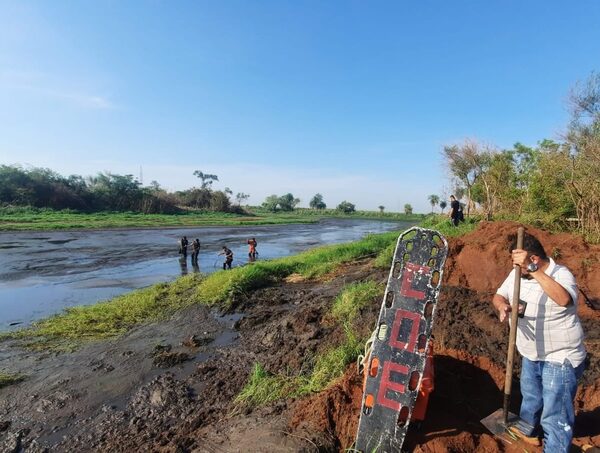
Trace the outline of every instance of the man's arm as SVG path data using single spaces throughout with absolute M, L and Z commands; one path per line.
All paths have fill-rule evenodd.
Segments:
M 529 273 L 540 285 L 546 295 L 560 306 L 565 307 L 574 301 L 568 291 L 558 282 L 548 275 L 540 268 L 537 271 Z M 529 263 L 527 259 L 527 252 L 524 250 L 519 250 L 517 249 L 512 252 L 513 263 L 525 268 Z
M 498 312 L 500 322 L 504 322 L 508 317 L 508 315 L 511 311 L 511 307 L 507 299 L 499 294 L 494 294 L 492 301 L 495 308 Z

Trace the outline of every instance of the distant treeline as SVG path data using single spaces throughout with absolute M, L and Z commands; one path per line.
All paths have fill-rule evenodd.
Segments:
M 145 213 L 175 213 L 186 207 L 224 212 L 238 211 L 240 206 L 233 206 L 229 197 L 230 191 L 211 190 L 210 184 L 202 180 L 202 187 L 171 193 L 164 190 L 155 180 L 148 186 L 143 186 L 131 175 L 120 175 L 109 173 L 101 173 L 87 178 L 77 175 L 65 177 L 49 169 L 0 165 L 0 204 L 6 205 L 44 207 L 60 210 L 67 209 L 92 212 L 97 211 L 129 211 Z

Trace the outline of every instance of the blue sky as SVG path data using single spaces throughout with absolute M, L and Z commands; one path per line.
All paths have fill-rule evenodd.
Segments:
M 558 139 L 569 119 L 565 100 L 570 88 L 600 66 L 600 1 L 392 1 L 388 2 L 256 1 L 0 1 L 0 163 L 49 167 L 63 174 L 89 175 L 101 171 L 138 175 L 142 166 L 144 183 L 156 180 L 171 191 L 195 185 L 194 169 L 219 175 L 217 187 L 250 193 L 250 203 L 259 204 L 268 194 L 292 192 L 305 206 L 313 194 L 320 191 L 331 208 L 345 199 L 366 210 L 382 204 L 390 211 L 401 211 L 406 202 L 419 211 L 429 211 L 428 194 L 448 195 L 452 189 L 440 155 L 442 147 L 469 138 L 507 148 L 517 141 L 532 145 L 544 138 Z

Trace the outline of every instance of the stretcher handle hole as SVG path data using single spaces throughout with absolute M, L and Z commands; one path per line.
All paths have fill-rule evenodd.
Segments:
M 387 308 L 391 308 L 393 304 L 394 296 L 394 295 L 393 291 L 391 291 L 387 293 L 385 303 L 385 307 Z
M 369 375 L 372 377 L 377 377 L 380 363 L 378 358 L 374 357 L 371 361 L 369 369 Z
M 409 390 L 413 391 L 417 389 L 421 375 L 418 371 L 413 371 L 411 374 L 409 382 Z
M 434 303 L 430 301 L 428 301 L 425 306 L 424 309 L 424 316 L 426 320 L 430 321 L 432 317 L 434 307 Z
M 417 348 L 419 353 L 424 353 L 425 351 L 426 346 L 427 342 L 427 337 L 425 334 L 421 334 L 418 338 L 417 344 Z
M 434 245 L 431 249 L 430 254 L 431 257 L 437 256 L 438 252 L 439 252 L 439 248 L 435 246 Z
M 377 337 L 380 341 L 384 342 L 387 336 L 387 332 L 388 328 L 387 324 L 380 324 L 378 330 Z
M 402 268 L 402 263 L 397 261 L 397 262 L 394 263 L 393 272 L 392 274 L 394 278 L 399 278 Z
M 412 241 L 406 243 L 406 250 L 408 251 L 412 251 L 414 246 Z
M 410 411 L 408 407 L 403 405 L 398 414 L 397 424 L 400 428 L 401 427 L 405 426 L 409 419 Z
M 436 287 L 439 285 L 440 281 L 440 272 L 438 271 L 434 271 L 432 274 L 431 282 L 434 287 Z

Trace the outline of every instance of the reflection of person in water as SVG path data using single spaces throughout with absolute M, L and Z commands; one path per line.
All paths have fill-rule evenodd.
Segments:
M 198 259 L 200 248 L 200 242 L 198 238 L 196 238 L 192 243 L 191 248 L 192 246 L 192 252 L 191 257 L 192 265 L 198 265 Z
M 257 253 L 256 249 L 257 243 L 256 239 L 253 237 L 247 241 L 249 247 L 249 251 L 248 255 L 250 259 L 250 261 L 254 261 L 256 258 Z
M 223 255 L 225 256 L 225 260 L 223 264 L 223 270 L 227 269 L 231 269 L 232 265 L 233 257 L 233 253 L 230 249 L 225 246 L 223 246 L 221 252 L 217 255 Z

